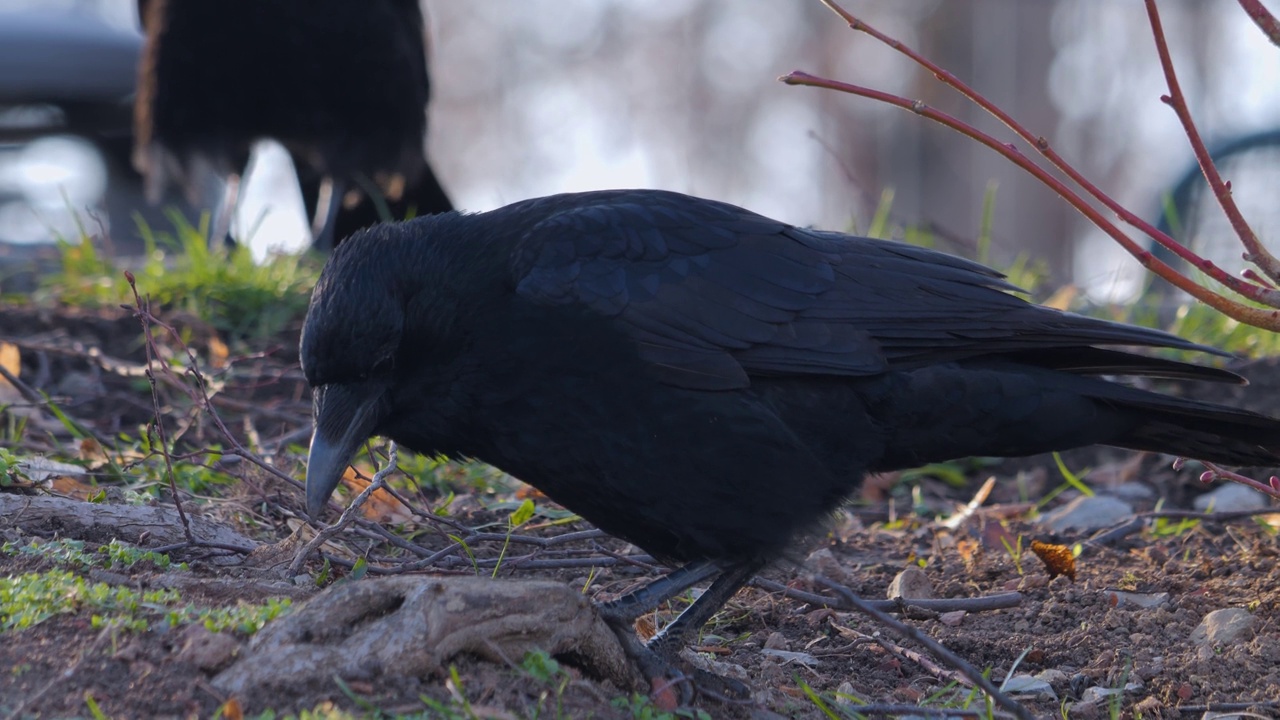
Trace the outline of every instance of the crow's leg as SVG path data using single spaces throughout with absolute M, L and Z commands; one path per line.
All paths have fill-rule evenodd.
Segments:
M 199 211 L 208 211 L 210 215 L 208 242 L 210 249 L 234 245 L 229 235 L 239 197 L 240 175 L 234 172 L 224 172 L 210 159 L 198 154 L 190 159 L 191 168 L 188 189 L 188 201 Z
M 321 185 L 316 207 L 316 213 L 312 223 L 312 248 L 324 252 L 329 252 L 334 248 L 336 240 L 335 236 L 335 223 L 338 213 L 341 208 L 347 185 L 345 180 L 331 176 L 327 176 Z
M 630 624 L 642 615 L 653 610 L 666 601 L 674 597 L 695 584 L 713 576 L 720 572 L 721 568 L 714 562 L 706 560 L 689 563 L 620 598 L 599 605 L 602 616 L 608 621 Z
M 695 669 L 692 681 L 673 664 L 689 638 L 695 633 L 764 565 L 764 561 L 745 561 L 724 568 L 710 560 L 690 563 L 638 590 L 601 607 L 601 614 L 614 631 L 624 649 L 649 681 L 656 701 L 669 709 L 678 704 L 686 704 L 692 700 L 694 688 L 728 699 L 749 697 L 749 689 L 740 683 Z M 718 571 L 719 576 L 701 596 L 647 644 L 641 642 L 634 629 L 635 619 Z

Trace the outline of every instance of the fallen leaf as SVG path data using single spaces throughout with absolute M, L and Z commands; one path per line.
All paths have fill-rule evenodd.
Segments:
M 1031 550 L 1044 563 L 1051 578 L 1055 578 L 1060 575 L 1065 575 L 1074 582 L 1076 578 L 1074 556 L 1070 548 L 1064 545 L 1045 543 L 1034 540 L 1031 544 Z

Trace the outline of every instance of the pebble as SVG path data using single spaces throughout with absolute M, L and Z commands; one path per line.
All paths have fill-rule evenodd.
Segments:
M 1059 669 L 1051 668 L 1042 671 L 1036 674 L 1035 677 L 1051 685 L 1063 686 L 1069 682 L 1070 676 L 1065 672 Z
M 914 566 L 909 566 L 896 575 L 887 590 L 887 598 L 892 599 L 900 598 L 909 599 L 932 599 L 934 596 L 932 583 L 921 568 Z
M 1113 600 L 1116 607 L 1135 607 L 1147 609 L 1165 606 L 1171 602 L 1171 596 L 1168 592 L 1150 593 L 1139 593 L 1111 590 L 1105 591 L 1105 596 L 1109 603 Z
M 1127 501 L 1134 501 L 1149 500 L 1154 498 L 1156 494 L 1154 490 L 1149 486 L 1145 484 L 1137 482 L 1125 482 L 1110 488 L 1106 492 L 1109 494 Z
M 1226 608 L 1211 612 L 1204 617 L 1199 625 L 1191 632 L 1190 641 L 1195 645 L 1212 648 L 1214 646 L 1231 644 L 1248 640 L 1252 633 L 1255 620 L 1254 616 L 1243 608 Z
M 1120 694 L 1124 691 L 1118 688 L 1109 688 L 1098 686 L 1093 686 L 1084 690 L 1081 696 L 1081 702 L 1086 703 L 1100 703 L 1112 696 Z
M 764 649 L 775 650 L 789 650 L 789 643 L 785 636 L 780 632 L 775 631 L 770 634 L 764 644 Z
M 1229 512 L 1259 509 L 1268 506 L 1269 500 L 1266 496 L 1244 485 L 1232 482 L 1226 482 L 1211 491 L 1195 498 L 1194 504 L 1195 509 L 1203 512 L 1210 511 L 1211 506 L 1213 512 Z
M 1057 697 L 1050 683 L 1038 677 L 1024 674 L 1020 674 L 1009 678 L 1003 683 L 1002 689 L 1009 694 L 1032 695 L 1038 699 L 1056 701 Z
M 1068 530 L 1091 531 L 1111 526 L 1133 515 L 1133 506 L 1117 497 L 1100 496 L 1082 496 L 1055 510 L 1041 516 L 1039 524 L 1054 532 L 1064 532 Z

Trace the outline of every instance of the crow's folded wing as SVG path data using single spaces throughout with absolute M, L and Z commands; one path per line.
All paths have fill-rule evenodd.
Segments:
M 537 303 L 582 305 L 621 324 L 665 383 L 696 389 L 730 389 L 748 386 L 752 375 L 864 375 L 981 355 L 1012 354 L 1034 363 L 1037 353 L 1046 354 L 1043 364 L 1071 370 L 1073 362 L 1093 371 L 1199 375 L 1197 367 L 1088 348 L 1090 344 L 1136 344 L 1210 350 L 1167 334 L 1068 314 L 1030 304 L 1007 292 L 1017 290 L 993 270 L 967 260 L 900 243 L 799 229 L 726 204 L 658 191 L 615 191 L 590 194 L 591 202 L 555 208 L 527 231 L 514 260 L 518 294 Z M 1047 357 L 1054 348 L 1077 348 L 1069 359 Z

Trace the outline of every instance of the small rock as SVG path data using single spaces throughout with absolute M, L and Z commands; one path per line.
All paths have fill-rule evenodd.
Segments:
M 897 574 L 889 586 L 887 592 L 887 598 L 892 599 L 900 598 L 907 599 L 930 599 L 934 598 L 932 583 L 921 568 L 914 566 L 910 566 Z
M 785 636 L 780 632 L 775 631 L 769 635 L 764 645 L 764 649 L 775 650 L 789 650 L 789 643 Z
M 1155 491 L 1147 485 L 1137 482 L 1125 482 L 1110 488 L 1106 492 L 1108 494 L 1127 501 L 1137 501 L 1153 499 L 1155 496 Z
M 1035 677 L 1054 686 L 1064 686 L 1069 683 L 1070 677 L 1066 672 L 1055 668 L 1051 668 L 1042 671 L 1036 674 Z
M 206 672 L 215 672 L 229 665 L 235 658 L 241 646 L 233 637 L 226 634 L 211 632 L 201 624 L 193 624 L 183 631 L 181 637 L 185 641 L 177 655 L 179 661 L 189 663 Z
M 1081 496 L 1062 507 L 1041 516 L 1039 524 L 1054 532 L 1064 532 L 1068 530 L 1090 531 L 1108 527 L 1133 515 L 1133 506 L 1117 497 L 1100 496 Z
M 967 612 L 963 610 L 957 610 L 959 611 L 954 611 L 942 613 L 939 617 L 940 622 L 949 627 L 955 627 L 960 625 L 967 614 Z
M 805 566 L 816 574 L 824 575 L 831 580 L 848 586 L 854 579 L 829 548 L 820 548 L 809 555 L 805 562 Z
M 761 654 L 775 658 L 785 664 L 794 662 L 809 667 L 815 667 L 820 665 L 820 661 L 814 656 L 809 653 L 770 649 L 767 648 L 761 651 Z
M 1134 607 L 1148 609 L 1160 607 L 1170 604 L 1171 599 L 1170 594 L 1166 592 L 1152 593 L 1137 593 L 1113 590 L 1108 590 L 1104 592 L 1109 604 L 1118 607 Z
M 1033 695 L 1038 699 L 1057 701 L 1057 696 L 1050 683 L 1032 675 L 1020 674 L 1009 678 L 1003 683 L 1002 689 L 1009 694 Z
M 1198 627 L 1193 630 L 1189 638 L 1192 643 L 1202 647 L 1209 647 L 1247 641 L 1252 634 L 1255 618 L 1251 613 L 1241 608 L 1227 608 L 1214 611 L 1205 616 Z
M 1229 512 L 1259 509 L 1267 506 L 1269 501 L 1266 496 L 1246 486 L 1232 482 L 1226 482 L 1209 492 L 1198 496 L 1194 501 L 1194 507 L 1200 511 L 1209 511 L 1211 507 L 1213 512 Z
M 1106 699 L 1116 695 L 1122 694 L 1122 690 L 1118 688 L 1109 688 L 1098 686 L 1093 686 L 1086 689 L 1081 696 L 1082 703 L 1090 703 L 1099 704 L 1105 701 Z

